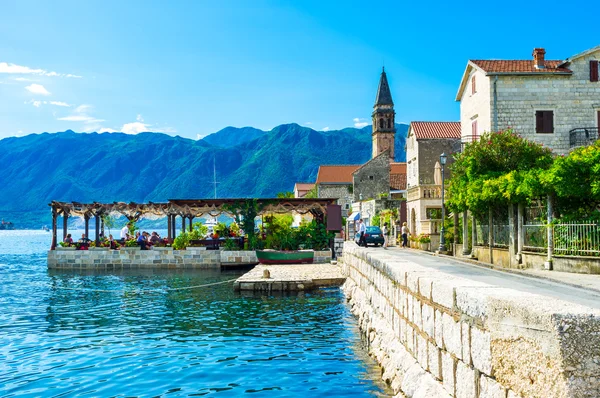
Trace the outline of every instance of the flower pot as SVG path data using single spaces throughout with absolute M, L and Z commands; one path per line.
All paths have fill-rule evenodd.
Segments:
M 420 243 L 420 246 L 421 250 L 427 251 L 429 247 L 429 243 Z

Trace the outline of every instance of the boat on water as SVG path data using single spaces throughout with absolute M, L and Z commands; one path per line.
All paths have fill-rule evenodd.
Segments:
M 259 263 L 264 264 L 312 264 L 314 259 L 314 251 L 310 250 L 302 251 L 286 251 L 264 250 L 257 250 L 256 255 Z
M 0 224 L 0 230 L 14 230 L 15 228 L 13 223 L 9 221 L 2 220 Z
M 51 231 L 50 230 L 45 224 L 42 228 L 43 231 L 47 232 Z

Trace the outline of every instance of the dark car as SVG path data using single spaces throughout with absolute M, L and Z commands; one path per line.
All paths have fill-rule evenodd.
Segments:
M 367 245 L 371 244 L 376 246 L 384 244 L 384 238 L 382 232 L 380 228 L 376 226 L 366 226 L 365 239 Z M 355 241 L 358 245 L 360 235 L 358 232 L 355 237 Z

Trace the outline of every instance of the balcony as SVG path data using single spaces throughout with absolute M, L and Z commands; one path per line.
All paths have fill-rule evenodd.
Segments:
M 441 200 L 441 185 L 429 184 L 422 184 L 417 186 L 409 188 L 407 194 L 407 200 L 409 201 L 421 199 L 437 199 Z
M 589 128 L 577 128 L 570 130 L 569 134 L 570 142 L 570 148 L 573 149 L 578 147 L 592 145 L 596 140 L 600 139 L 599 131 L 599 127 L 591 127 Z
M 459 139 L 455 140 L 452 144 L 452 153 L 461 153 L 464 148 L 467 144 L 478 140 L 481 136 L 479 135 L 465 135 L 467 136 L 463 136 Z

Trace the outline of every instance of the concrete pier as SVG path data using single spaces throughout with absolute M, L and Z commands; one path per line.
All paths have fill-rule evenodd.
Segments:
M 238 279 L 234 284 L 234 289 L 237 291 L 273 292 L 302 291 L 316 289 L 320 287 L 335 286 L 341 286 L 346 279 L 342 273 L 341 269 L 338 265 L 327 263 L 319 264 L 296 264 L 274 265 L 258 265 Z M 266 269 L 268 272 L 268 277 L 264 277 Z

